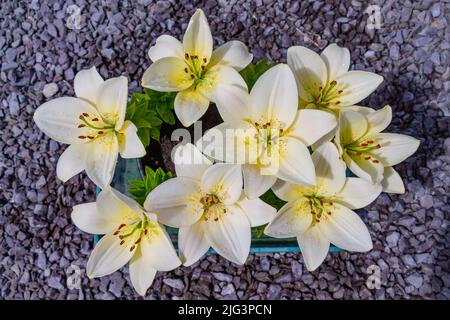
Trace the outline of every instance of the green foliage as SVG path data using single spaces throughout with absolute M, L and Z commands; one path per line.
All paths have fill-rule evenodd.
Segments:
M 247 84 L 249 90 L 252 90 L 251 89 L 259 77 L 273 65 L 269 63 L 267 59 L 262 59 L 255 64 L 250 63 L 247 67 L 240 71 L 240 73 L 243 78 Z
M 173 113 L 174 101 L 176 93 L 170 92 L 160 92 L 148 89 L 144 89 L 144 93 L 134 93 L 131 97 L 127 106 L 126 119 L 132 121 L 138 129 L 138 135 L 145 147 L 149 145 L 151 139 L 159 140 L 160 136 L 160 129 L 163 122 L 171 125 L 175 125 L 175 117 Z
M 263 237 L 264 235 L 264 230 L 267 225 L 268 224 L 252 228 L 254 229 L 254 234 L 258 239 Z
M 146 166 L 145 169 L 145 175 L 142 180 L 129 180 L 128 182 L 131 186 L 128 191 L 135 199 L 139 204 L 143 205 L 144 202 L 148 194 L 157 186 L 163 182 L 171 178 L 173 174 L 169 171 L 165 173 L 163 169 L 159 168 L 155 171 L 150 168 Z
M 286 204 L 286 202 L 276 196 L 274 192 L 270 189 L 260 197 L 263 201 L 270 205 L 278 210 L 285 204 Z

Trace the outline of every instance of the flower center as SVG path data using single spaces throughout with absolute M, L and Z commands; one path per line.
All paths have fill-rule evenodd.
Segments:
M 338 108 L 341 103 L 339 99 L 344 91 L 338 84 L 337 81 L 334 80 L 326 83 L 325 87 L 321 86 L 318 87 L 317 94 L 312 94 L 312 101 L 317 107 L 322 108 L 332 108 L 336 107 Z
M 202 204 L 203 208 L 203 215 L 202 217 L 204 221 L 213 220 L 213 221 L 217 221 L 221 218 L 227 213 L 227 209 L 222 205 L 222 201 L 218 195 L 214 193 L 210 193 L 205 195 L 201 197 L 200 202 Z
M 190 55 L 187 53 L 185 53 L 185 62 L 187 66 L 184 68 L 184 72 L 191 75 L 190 76 L 191 78 L 197 80 L 195 81 L 201 80 L 203 79 L 208 61 L 209 60 L 205 57 L 200 57 L 196 55 Z
M 124 245 L 127 246 L 131 244 L 130 252 L 134 250 L 139 244 L 144 237 L 152 237 L 160 232 L 156 224 L 150 220 L 144 215 L 141 219 L 137 218 L 130 222 L 120 224 L 114 233 L 120 240 L 120 245 Z
M 361 157 L 363 160 L 370 161 L 374 163 L 379 163 L 380 161 L 376 159 L 373 159 L 370 152 L 374 150 L 382 148 L 381 147 L 381 145 L 374 140 L 372 139 L 368 139 L 362 142 L 358 142 L 345 146 L 344 148 L 346 152 L 351 154 L 357 157 Z
M 310 212 L 313 216 L 313 225 L 320 222 L 321 220 L 322 219 L 326 217 L 325 214 L 330 215 L 331 215 L 333 210 L 334 210 L 334 206 L 333 202 L 328 199 L 315 195 L 311 195 L 313 196 L 307 196 L 308 202 L 310 208 Z
M 103 135 L 108 132 L 114 130 L 114 126 L 110 124 L 105 123 L 104 119 L 100 119 L 87 113 L 82 113 L 78 118 L 82 121 L 76 126 L 80 129 L 84 129 L 88 128 L 91 129 L 91 133 L 87 135 L 82 135 L 78 136 L 79 139 L 86 140 L 84 139 L 92 140 L 98 137 Z

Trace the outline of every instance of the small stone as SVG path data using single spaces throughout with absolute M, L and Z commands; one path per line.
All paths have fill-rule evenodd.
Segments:
M 231 282 L 233 279 L 234 278 L 230 275 L 222 273 L 214 272 L 212 274 L 214 277 L 216 279 L 223 282 Z
M 178 290 L 183 291 L 185 286 L 182 280 L 178 279 L 168 278 L 169 279 L 164 279 L 163 282 L 170 287 Z
M 423 282 L 423 277 L 416 273 L 411 275 L 406 278 L 406 281 L 417 289 L 418 289 L 422 286 Z
M 397 246 L 398 241 L 400 237 L 400 233 L 395 231 L 391 233 L 386 237 L 386 241 L 391 249 Z
M 419 201 L 420 201 L 420 205 L 426 209 L 428 209 L 432 208 L 434 204 L 433 197 L 430 195 L 425 195 L 421 197 Z
M 42 91 L 44 96 L 47 98 L 49 98 L 56 94 L 58 90 L 58 86 L 54 83 L 49 83 L 44 86 L 43 91 Z

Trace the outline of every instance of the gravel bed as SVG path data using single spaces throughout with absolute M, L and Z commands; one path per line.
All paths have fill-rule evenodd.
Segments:
M 237 266 L 215 255 L 207 256 L 193 266 L 158 274 L 145 299 L 446 299 L 450 298 L 448 215 L 449 211 L 450 159 L 449 117 L 450 85 L 450 2 L 437 0 L 409 1 L 370 1 L 380 9 L 381 29 L 366 29 L 369 16 L 366 12 L 369 3 L 362 1 L 298 1 L 267 0 L 147 1 L 34 1 L 1 1 L 0 34 L 0 299 L 139 299 L 131 287 L 126 268 L 107 277 L 91 280 L 85 276 L 85 266 L 93 245 L 92 237 L 76 229 L 69 219 L 72 205 L 95 200 L 94 185 L 82 174 L 64 184 L 55 177 L 56 162 L 65 147 L 47 138 L 32 122 L 33 110 L 50 98 L 73 94 L 73 79 L 77 71 L 95 65 L 104 77 L 128 75 L 131 90 L 138 91 L 141 76 L 150 63 L 146 52 L 157 36 L 167 32 L 180 38 L 195 7 L 203 8 L 209 19 L 216 46 L 234 38 L 246 43 L 257 59 L 266 57 L 273 62 L 285 62 L 287 48 L 295 43 L 319 51 L 331 42 L 348 47 L 352 57 L 352 68 L 376 72 L 384 76 L 384 84 L 363 103 L 377 109 L 388 103 L 393 107 L 394 120 L 388 131 L 409 134 L 421 140 L 421 146 L 416 154 L 396 167 L 404 179 L 407 192 L 403 195 L 382 194 L 367 210 L 366 220 L 374 242 L 374 248 L 369 254 L 332 253 L 316 272 L 307 272 L 300 254 L 250 255 L 245 266 Z M 367 285 L 368 268 L 382 277 L 379 289 Z M 81 277 L 80 290 L 66 283 L 75 279 L 78 271 Z M 77 7 L 81 19 L 77 30 Z

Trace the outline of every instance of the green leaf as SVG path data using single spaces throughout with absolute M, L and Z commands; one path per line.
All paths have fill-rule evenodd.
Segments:
M 172 174 L 170 171 L 166 172 L 163 169 L 159 168 L 155 171 L 146 165 L 145 170 L 145 174 L 142 180 L 129 180 L 128 182 L 130 186 L 128 189 L 128 191 L 134 198 L 139 204 L 143 205 L 147 196 L 152 190 L 163 182 L 171 178 Z
M 263 201 L 270 205 L 278 210 L 285 204 L 286 204 L 286 202 L 276 196 L 274 192 L 270 189 L 260 197 Z
M 247 84 L 247 85 L 250 91 L 251 89 L 259 77 L 266 71 L 273 66 L 269 63 L 267 59 L 262 59 L 255 64 L 251 64 L 247 65 L 248 66 L 239 72 Z

